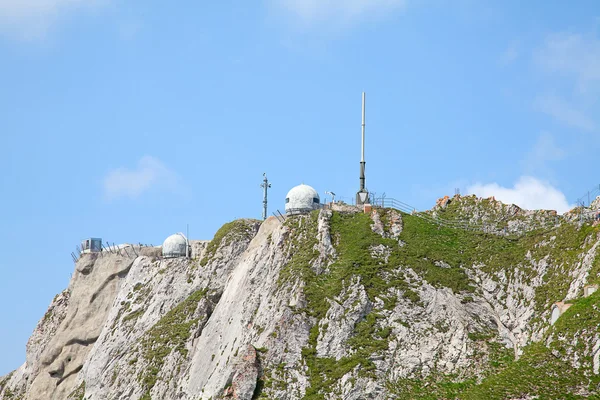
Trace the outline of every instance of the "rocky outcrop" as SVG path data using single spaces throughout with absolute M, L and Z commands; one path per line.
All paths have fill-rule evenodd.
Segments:
M 439 200 L 429 214 L 444 221 L 448 221 L 458 226 L 462 225 L 467 228 L 479 230 L 484 232 L 502 235 L 520 235 L 538 229 L 551 229 L 557 227 L 562 221 L 571 221 L 572 219 L 568 213 L 563 216 L 559 215 L 555 210 L 525 210 L 513 204 L 504 204 L 493 197 L 487 198 L 479 198 L 474 195 L 464 196 L 456 195 L 451 198 L 447 196 Z
M 231 386 L 229 390 L 226 390 L 224 397 L 239 400 L 251 400 L 254 395 L 256 389 L 260 371 L 257 353 L 255 348 L 250 344 L 246 349 L 244 354 L 236 367 Z

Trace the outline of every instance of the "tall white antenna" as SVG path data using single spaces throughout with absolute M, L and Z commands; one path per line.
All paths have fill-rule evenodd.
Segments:
M 361 129 L 362 133 L 361 142 L 361 150 L 360 173 L 360 188 L 357 194 L 356 199 L 356 204 L 359 205 L 369 203 L 368 192 L 366 189 L 365 180 L 366 182 L 365 173 L 365 164 L 366 166 L 365 157 L 365 120 L 366 96 L 365 92 L 362 92 L 362 120 Z
M 365 118 L 366 96 L 365 92 L 362 92 L 362 123 L 361 128 L 362 126 L 361 159 L 361 163 L 364 164 L 365 162 Z M 362 184 L 361 189 L 364 189 L 364 168 L 363 168 L 361 176 L 363 185 Z

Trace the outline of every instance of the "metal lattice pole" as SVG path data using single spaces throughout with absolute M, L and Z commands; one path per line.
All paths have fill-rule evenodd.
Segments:
M 270 184 L 266 175 L 266 173 L 263 173 L 263 178 L 264 176 L 263 183 L 260 185 L 263 189 L 263 211 L 262 216 L 263 220 L 266 220 L 267 216 L 268 204 L 268 189 L 271 188 L 271 184 Z

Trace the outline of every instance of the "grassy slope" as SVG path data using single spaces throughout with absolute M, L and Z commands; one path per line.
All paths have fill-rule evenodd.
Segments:
M 223 225 L 216 233 L 211 241 L 208 245 L 204 256 L 200 261 L 200 266 L 206 266 L 214 257 L 220 247 L 225 246 L 235 241 L 248 240 L 254 236 L 253 225 L 258 222 L 257 220 L 247 219 L 238 219 Z
M 600 291 L 587 298 L 580 299 L 560 317 L 558 321 L 546 334 L 546 340 L 526 346 L 523 356 L 517 361 L 512 363 L 503 371 L 486 379 L 479 385 L 468 389 L 459 395 L 461 399 L 496 399 L 519 398 L 527 396 L 536 396 L 540 399 L 569 399 L 600 398 L 600 375 L 594 375 L 590 353 L 600 326 Z M 575 359 L 579 360 L 576 367 L 572 366 Z M 548 338 L 552 339 L 549 344 L 545 344 Z
M 334 213 L 331 222 L 331 234 L 338 257 L 325 274 L 317 274 L 310 266 L 316 255 L 317 212 L 307 217 L 293 218 L 287 222 L 292 231 L 290 244 L 294 255 L 280 276 L 283 281 L 300 277 L 306 282 L 307 307 L 304 311 L 318 320 L 324 318 L 329 306 L 328 300 L 339 296 L 352 277 L 359 276 L 370 298 L 383 298 L 387 308 L 395 305 L 395 299 L 388 296 L 388 288 L 399 288 L 409 300 L 419 302 L 418 295 L 411 289 L 399 267 L 409 267 L 434 286 L 451 288 L 455 293 L 467 294 L 476 291 L 473 283 L 468 280 L 464 269 L 476 264 L 484 264 L 483 270 L 489 273 L 504 271 L 510 279 L 512 272 L 517 266 L 532 278 L 536 274 L 525 256 L 529 253 L 534 260 L 547 259 L 550 264 L 543 286 L 536 291 L 536 304 L 540 312 L 547 309 L 549 305 L 565 297 L 570 280 L 565 273 L 573 268 L 580 259 L 579 255 L 590 248 L 599 229 L 588 226 L 579 229 L 572 225 L 564 225 L 555 230 L 535 231 L 516 239 L 440 227 L 409 215 L 403 215 L 404 228 L 400 238 L 406 245 L 400 246 L 395 240 L 383 238 L 370 230 L 371 220 L 368 215 Z M 478 386 L 472 378 L 457 383 L 453 377 L 437 377 L 423 381 L 415 380 L 390 383 L 389 390 L 399 398 L 437 399 L 442 398 L 507 398 L 519 393 L 529 393 L 556 397 L 557 393 L 576 392 L 576 388 L 589 388 L 588 382 L 573 380 L 579 373 L 552 355 L 551 350 L 538 343 L 527 348 L 523 357 L 516 362 L 501 349 L 491 353 L 488 377 Z M 355 336 L 348 342 L 354 354 L 339 360 L 316 357 L 316 344 L 319 333 L 318 324 L 313 327 L 308 345 L 303 351 L 311 385 L 306 394 L 306 399 L 322 399 L 340 377 L 359 366 L 359 375 L 368 376 L 373 370 L 372 356 L 387 348 L 390 331 L 378 324 L 379 316 L 376 309 L 355 327 Z M 392 250 L 387 263 L 371 258 L 369 248 L 382 244 Z M 435 261 L 445 261 L 451 268 L 435 267 Z M 497 344 L 490 335 L 488 346 L 493 349 Z M 569 373 L 558 376 L 557 372 L 567 369 Z M 520 376 L 524 386 L 515 385 Z M 555 385 L 547 385 L 542 382 L 551 382 L 553 377 Z M 381 213 L 382 220 L 386 221 L 385 211 Z M 560 319 L 567 321 L 569 313 Z M 597 279 L 595 275 L 590 277 L 590 281 Z

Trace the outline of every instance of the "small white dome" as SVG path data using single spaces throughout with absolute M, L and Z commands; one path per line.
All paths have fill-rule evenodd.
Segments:
M 310 186 L 302 184 L 291 189 L 286 196 L 285 210 L 287 214 L 295 214 L 309 212 L 320 207 L 320 198 L 316 190 Z
M 186 255 L 186 249 L 187 241 L 184 235 L 180 233 L 169 236 L 163 243 L 162 248 L 162 253 L 164 257 L 182 257 Z

